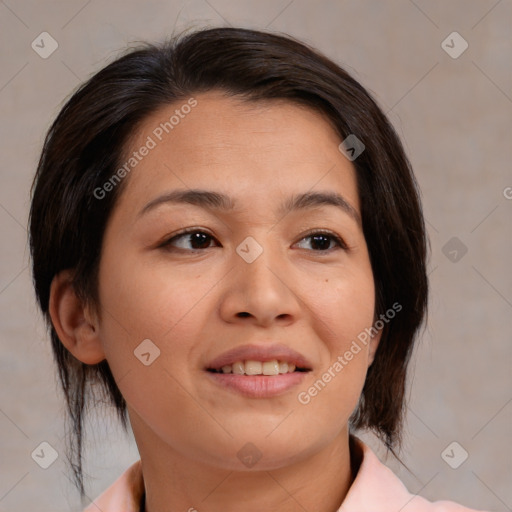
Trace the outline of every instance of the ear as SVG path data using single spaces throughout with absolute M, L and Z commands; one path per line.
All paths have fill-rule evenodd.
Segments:
M 60 340 L 70 353 L 85 364 L 96 364 L 104 360 L 105 356 L 99 335 L 99 324 L 98 320 L 81 301 L 77 296 L 72 284 L 72 272 L 68 269 L 57 274 L 52 281 L 50 289 L 49 312 L 54 327 Z
M 369 344 L 368 362 L 368 366 L 369 368 L 372 364 L 374 360 L 376 352 L 380 342 L 382 334 L 382 329 L 377 332 L 374 336 L 373 335 Z

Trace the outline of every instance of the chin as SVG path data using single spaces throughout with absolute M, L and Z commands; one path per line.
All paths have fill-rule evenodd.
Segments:
M 272 440 L 267 434 L 262 435 L 261 431 L 234 438 L 226 439 L 220 442 L 214 442 L 210 445 L 202 447 L 196 458 L 203 463 L 208 463 L 220 469 L 232 471 L 266 471 L 279 469 L 298 462 L 315 453 L 315 444 L 303 446 L 304 440 L 295 439 L 285 435 L 277 436 Z M 211 450 L 212 445 L 215 446 L 215 450 Z

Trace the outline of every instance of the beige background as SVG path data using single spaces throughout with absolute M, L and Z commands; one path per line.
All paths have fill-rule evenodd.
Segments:
M 35 305 L 31 282 L 26 233 L 30 186 L 44 134 L 60 107 L 76 86 L 116 56 L 116 52 L 131 42 L 170 35 L 173 29 L 230 24 L 285 32 L 312 44 L 352 72 L 375 96 L 403 138 L 422 188 L 432 247 L 431 265 L 431 319 L 415 354 L 404 459 L 414 476 L 390 458 L 386 460 L 412 491 L 432 499 L 452 499 L 477 509 L 512 511 L 511 452 L 512 275 L 510 271 L 512 194 L 511 149 L 512 85 L 510 67 L 512 56 L 512 4 L 510 0 L 407 1 L 352 0 L 324 1 L 286 0 L 253 2 L 220 0 L 162 1 L 0 0 L 0 109 L 1 158 L 0 224 L 1 228 L 0 313 L 1 322 L 0 397 L 0 511 L 80 511 L 77 494 L 65 474 L 63 446 L 63 404 L 44 326 Z M 92 499 L 139 456 L 132 438 L 125 439 L 105 410 L 101 412 L 102 422 L 91 424 L 86 469 L 91 476 L 86 490 Z M 32 451 L 45 440 L 60 453 L 55 463 L 44 471 L 31 458 Z M 60 46 L 48 59 L 42 59 L 30 46 L 42 31 L 48 31 Z M 452 58 L 440 44 L 456 30 L 470 46 L 459 58 Z M 452 454 L 459 458 L 463 447 L 470 456 L 458 469 L 452 469 L 440 455 L 453 440 L 460 444 Z M 451 262 L 442 249 L 453 236 L 467 247 L 467 252 L 458 262 Z M 453 51 L 460 49 L 460 42 L 447 40 Z

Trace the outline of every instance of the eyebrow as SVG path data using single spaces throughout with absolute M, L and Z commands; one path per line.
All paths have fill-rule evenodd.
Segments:
M 163 204 L 191 204 L 205 209 L 222 211 L 227 212 L 234 210 L 236 203 L 232 198 L 222 193 L 207 190 L 197 189 L 188 189 L 184 190 L 175 190 L 156 197 L 146 204 L 138 214 L 137 219 L 150 211 Z M 307 192 L 293 196 L 285 201 L 277 212 L 283 216 L 293 211 L 325 206 L 334 206 L 340 209 L 347 214 L 361 226 L 361 217 L 355 208 L 340 194 L 333 192 Z

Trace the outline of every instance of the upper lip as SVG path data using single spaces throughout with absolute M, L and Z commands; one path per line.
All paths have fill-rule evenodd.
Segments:
M 220 369 L 224 366 L 231 365 L 238 361 L 254 360 L 263 362 L 275 360 L 282 361 L 295 364 L 296 367 L 311 370 L 312 368 L 311 363 L 303 355 L 291 348 L 281 344 L 265 345 L 266 346 L 250 344 L 231 349 L 223 353 L 208 363 L 206 369 Z

